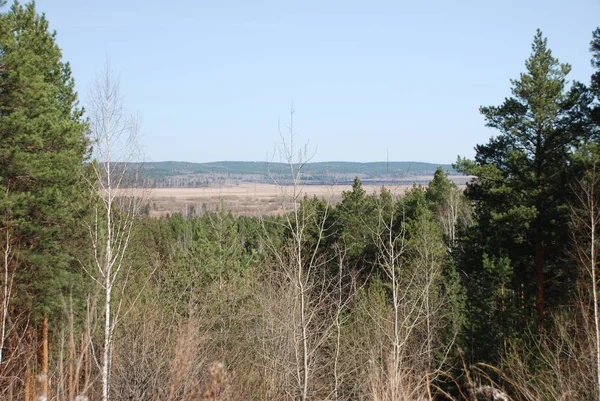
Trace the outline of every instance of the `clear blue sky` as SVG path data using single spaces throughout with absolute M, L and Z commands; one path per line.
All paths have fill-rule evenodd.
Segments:
M 342 0 L 275 1 L 111 0 L 93 1 L 71 0 L 37 0 L 38 10 L 45 12 L 63 50 L 64 59 L 71 62 L 78 90 L 83 103 L 94 76 L 100 72 L 107 56 L 120 79 L 126 105 L 141 116 L 144 147 L 149 161 L 180 160 L 200 162 L 223 160 L 264 160 L 279 139 L 277 123 L 288 121 L 290 104 L 295 103 L 298 140 L 317 148 L 314 160 L 378 161 L 388 159 L 445 163 L 455 161 L 458 155 L 472 157 L 475 144 L 486 142 L 495 132 L 485 127 L 478 106 L 500 104 L 510 93 L 510 80 L 523 71 L 535 30 L 541 27 L 556 57 L 574 66 L 570 77 L 587 83 L 592 72 L 588 50 L 592 32 L 600 23 L 600 0 L 549 0 L 493 1 L 480 0 L 366 1 Z

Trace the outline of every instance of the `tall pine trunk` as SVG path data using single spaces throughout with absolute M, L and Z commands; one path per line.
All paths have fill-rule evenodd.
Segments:
M 535 258 L 536 280 L 536 298 L 535 303 L 536 307 L 537 321 L 538 332 L 543 334 L 544 326 L 544 257 L 543 240 L 539 231 L 536 234 L 536 248 L 535 250 L 536 254 Z
M 535 241 L 535 253 L 536 297 L 535 301 L 538 333 L 542 335 L 544 328 L 544 247 L 543 234 L 541 230 L 541 226 L 544 218 L 542 202 L 540 198 L 542 191 L 542 176 L 543 176 L 541 151 L 543 140 L 542 130 L 540 127 L 538 130 L 536 152 L 536 162 L 537 166 L 536 170 L 537 186 L 538 193 L 536 201 L 536 208 L 539 216 L 536 218 Z

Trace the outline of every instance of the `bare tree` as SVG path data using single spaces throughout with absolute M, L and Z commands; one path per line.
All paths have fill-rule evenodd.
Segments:
M 9 316 L 9 305 L 11 297 L 13 279 L 13 275 L 11 272 L 11 263 L 13 256 L 12 247 L 11 249 L 12 241 L 11 234 L 8 226 L 3 228 L 4 232 L 5 245 L 4 243 L 3 256 L 2 303 L 2 311 L 0 335 L 0 367 L 2 367 L 3 359 L 3 354 L 7 333 L 7 327 Z
M 311 157 L 306 146 L 296 149 L 296 133 L 294 125 L 294 108 L 290 114 L 290 123 L 285 134 L 280 130 L 281 145 L 279 152 L 288 169 L 285 173 L 270 176 L 282 192 L 282 225 L 288 237 L 278 246 L 268 234 L 267 221 L 262 220 L 265 234 L 264 243 L 275 261 L 272 271 L 268 273 L 263 299 L 265 324 L 262 343 L 267 381 L 280 388 L 284 388 L 288 398 L 306 400 L 321 394 L 331 395 L 337 393 L 339 382 L 336 359 L 340 356 L 335 351 L 332 359 L 325 358 L 323 350 L 332 338 L 334 331 L 340 324 L 340 311 L 347 307 L 351 292 L 343 292 L 344 270 L 341 265 L 337 277 L 328 277 L 323 274 L 325 267 L 336 261 L 344 262 L 343 256 L 323 252 L 322 245 L 327 237 L 328 223 L 332 207 L 331 202 L 305 198 L 303 189 L 304 177 L 304 167 Z M 333 375 L 336 381 L 333 389 L 328 389 L 323 379 L 325 374 Z M 279 369 L 286 372 L 282 378 L 274 378 L 273 373 Z M 277 383 L 286 383 L 281 387 Z
M 446 357 L 453 345 L 452 335 L 447 344 L 442 341 L 441 334 L 451 323 L 452 310 L 445 294 L 440 290 L 442 279 L 441 269 L 446 249 L 437 225 L 423 218 L 409 226 L 405 220 L 403 208 L 398 212 L 394 210 L 390 199 L 386 200 L 387 196 L 379 196 L 378 223 L 371 233 L 378 251 L 376 266 L 383 275 L 384 284 L 388 287 L 386 306 L 381 312 L 372 314 L 372 320 L 380 334 L 376 337 L 379 342 L 371 345 L 370 371 L 367 381 L 372 399 L 393 401 L 401 400 L 425 399 L 430 391 L 430 383 L 442 370 Z
M 1 300 L 2 305 L 0 319 L 0 380 L 0 399 L 4 396 L 17 397 L 20 385 L 23 391 L 27 391 L 22 379 L 28 369 L 33 348 L 28 333 L 31 315 L 24 311 L 15 313 L 16 308 L 10 306 L 13 300 L 16 275 L 16 271 L 19 265 L 16 236 L 10 223 L 12 219 L 8 218 L 6 226 L 0 228 L 0 235 L 3 240 L 2 249 L 2 270 L 0 274 Z
M 461 212 L 465 213 L 460 209 L 464 209 L 462 191 L 462 190 L 455 185 L 452 185 L 444 206 L 440 212 L 440 216 L 444 232 L 448 240 L 449 245 L 452 249 L 456 246 L 457 240 L 457 230 L 459 226 L 459 219 L 465 216 L 461 216 Z
M 124 109 L 120 93 L 118 81 L 113 75 L 107 62 L 105 70 L 95 83 L 90 93 L 90 132 L 96 163 L 94 167 L 95 179 L 92 183 L 92 190 L 95 200 L 95 212 L 89 226 L 89 233 L 93 251 L 93 259 L 94 269 L 87 269 L 88 273 L 100 286 L 103 290 L 104 322 L 102 356 L 100 362 L 103 401 L 108 401 L 110 396 L 110 378 L 114 331 L 119 319 L 121 304 L 114 308 L 112 304 L 115 285 L 125 265 L 125 258 L 131 237 L 133 220 L 142 207 L 142 197 L 139 189 L 134 184 L 137 180 L 137 171 L 131 167 L 131 163 L 139 160 L 137 141 L 139 130 L 139 122 Z
M 598 290 L 598 266 L 597 233 L 600 222 L 600 203 L 598 189 L 600 182 L 600 174 L 596 158 L 592 157 L 591 165 L 588 169 L 583 179 L 577 181 L 577 187 L 575 191 L 578 203 L 573 209 L 573 214 L 576 227 L 580 228 L 575 232 L 576 256 L 580 265 L 588 275 L 589 281 L 587 286 L 591 295 L 591 299 L 593 314 L 592 318 L 596 384 L 596 399 L 600 400 L 600 324 Z M 584 310 L 584 316 L 588 313 Z

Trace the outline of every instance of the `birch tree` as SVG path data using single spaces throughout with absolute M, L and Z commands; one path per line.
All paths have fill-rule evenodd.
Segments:
M 351 294 L 342 289 L 345 276 L 343 250 L 332 253 L 322 252 L 330 226 L 331 202 L 322 199 L 304 197 L 304 167 L 311 158 L 306 147 L 296 148 L 296 132 L 294 126 L 294 109 L 291 109 L 289 135 L 280 134 L 281 140 L 280 154 L 289 170 L 272 178 L 281 191 L 283 214 L 280 227 L 284 233 L 283 243 L 279 245 L 266 233 L 264 242 L 273 257 L 275 266 L 268 280 L 264 307 L 265 315 L 264 351 L 265 359 L 271 363 L 265 369 L 268 375 L 280 375 L 279 370 L 286 372 L 282 380 L 288 384 L 285 391 L 290 399 L 308 400 L 317 397 L 331 396 L 338 394 L 339 380 L 336 356 L 325 356 L 324 349 L 328 346 L 341 319 L 340 314 L 348 304 Z M 331 277 L 324 273 L 331 264 L 340 262 L 337 276 Z M 333 375 L 335 383 L 330 390 L 321 378 L 325 375 Z M 263 221 L 264 232 L 268 233 L 267 222 Z
M 14 276 L 12 272 L 11 266 L 14 253 L 12 249 L 12 239 L 10 231 L 8 227 L 4 227 L 4 241 L 2 275 L 2 313 L 0 325 L 0 368 L 2 367 L 5 345 L 8 329 L 9 307 L 14 279 Z
M 107 64 L 103 73 L 97 80 L 90 93 L 90 134 L 96 162 L 94 166 L 95 180 L 92 187 L 95 209 L 89 227 L 89 234 L 93 252 L 93 269 L 87 270 L 90 275 L 102 289 L 104 312 L 103 346 L 99 366 L 101 371 L 102 401 L 108 401 L 110 397 L 110 378 L 114 331 L 120 316 L 121 304 L 113 305 L 113 296 L 116 283 L 126 267 L 126 256 L 132 232 L 132 224 L 142 205 L 142 195 L 135 185 L 137 173 L 131 162 L 138 161 L 137 139 L 139 131 L 138 121 L 129 114 L 123 105 L 118 82 Z
M 448 354 L 452 348 L 458 327 L 454 322 L 456 311 L 448 293 L 444 292 L 442 271 L 447 250 L 443 238 L 442 231 L 427 207 L 425 192 L 421 187 L 416 187 L 395 205 L 389 191 L 382 189 L 377 201 L 377 226 L 371 235 L 377 248 L 376 268 L 381 275 L 385 291 L 385 305 L 380 312 L 372 313 L 372 322 L 379 333 L 376 337 L 379 344 L 370 345 L 370 370 L 367 379 L 367 392 L 372 399 L 393 401 L 402 400 L 424 399 L 431 391 L 430 384 L 444 368 Z M 442 333 L 453 332 L 447 339 L 442 339 Z
M 594 353 L 593 358 L 595 367 L 596 395 L 595 399 L 600 400 L 600 321 L 598 287 L 598 229 L 600 225 L 600 173 L 596 154 L 594 155 L 583 179 L 577 181 L 574 191 L 576 195 L 576 204 L 573 208 L 574 224 L 576 228 L 574 235 L 574 241 L 576 245 L 576 257 L 587 278 L 586 292 L 590 293 L 592 308 L 592 332 Z M 583 310 L 584 316 L 588 312 Z

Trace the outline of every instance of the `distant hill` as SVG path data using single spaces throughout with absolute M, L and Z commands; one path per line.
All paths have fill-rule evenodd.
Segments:
M 451 173 L 456 173 L 450 164 L 438 164 L 419 162 L 369 162 L 365 163 L 355 162 L 316 162 L 307 164 L 302 168 L 306 174 L 317 175 L 344 174 L 357 174 L 372 177 L 397 176 L 433 175 L 438 165 Z M 165 161 L 144 163 L 143 168 L 149 176 L 171 176 L 183 174 L 197 174 L 216 173 L 262 175 L 267 176 L 271 173 L 289 172 L 289 165 L 281 163 L 228 161 L 200 163 Z
M 289 166 L 283 163 L 228 161 L 203 163 L 164 161 L 145 163 L 139 166 L 143 176 L 150 186 L 157 187 L 193 187 L 218 185 L 233 185 L 237 182 L 270 182 L 274 178 L 285 181 L 290 179 Z M 439 165 L 452 175 L 459 175 L 449 164 L 438 164 L 419 162 L 316 162 L 304 164 L 303 169 L 303 180 L 309 184 L 329 183 L 333 182 L 344 183 L 351 182 L 356 176 L 367 182 L 418 182 L 433 175 Z

